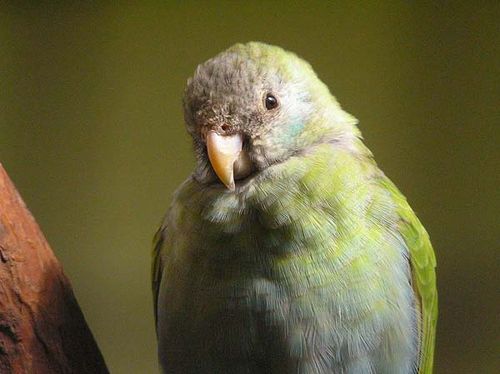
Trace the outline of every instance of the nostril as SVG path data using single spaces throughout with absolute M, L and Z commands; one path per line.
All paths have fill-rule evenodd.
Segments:
M 227 124 L 223 124 L 221 127 L 221 130 L 225 132 L 229 131 L 229 126 Z

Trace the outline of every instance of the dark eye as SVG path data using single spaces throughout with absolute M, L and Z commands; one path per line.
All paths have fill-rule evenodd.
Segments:
M 267 110 L 271 110 L 276 108 L 277 106 L 278 108 L 278 102 L 277 98 L 273 95 L 269 93 L 265 95 L 265 106 Z

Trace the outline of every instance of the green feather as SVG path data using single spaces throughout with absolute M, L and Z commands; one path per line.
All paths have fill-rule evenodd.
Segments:
M 390 180 L 384 178 L 383 185 L 391 194 L 395 201 L 397 201 L 398 213 L 401 218 L 400 225 L 400 230 L 410 250 L 410 257 L 414 287 L 419 297 L 421 313 L 421 322 L 420 329 L 421 337 L 419 374 L 428 374 L 432 373 L 434 355 L 436 330 L 438 311 L 438 303 L 435 268 L 436 268 L 436 259 L 428 234 L 408 204 L 404 197 Z

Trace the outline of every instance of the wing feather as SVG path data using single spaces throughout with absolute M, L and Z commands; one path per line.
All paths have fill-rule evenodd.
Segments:
M 420 337 L 419 374 L 432 374 L 438 309 L 438 301 L 435 270 L 436 266 L 436 260 L 433 248 L 428 235 L 426 231 L 407 202 L 405 198 L 391 181 L 385 178 L 383 184 L 391 193 L 397 206 L 397 212 L 400 218 L 399 226 L 399 230 L 409 249 L 413 285 L 418 299 L 421 314 L 420 327 Z

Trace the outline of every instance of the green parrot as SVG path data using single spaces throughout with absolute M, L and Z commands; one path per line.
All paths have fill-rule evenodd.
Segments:
M 197 163 L 194 172 L 175 192 L 172 203 L 156 236 L 153 254 L 153 290 L 160 365 L 164 373 L 426 373 L 432 372 L 437 314 L 436 260 L 428 235 L 401 193 L 376 165 L 371 153 L 362 142 L 356 119 L 344 111 L 306 61 L 280 48 L 256 42 L 235 45 L 199 66 L 188 81 L 183 103 L 186 127 L 193 140 Z

